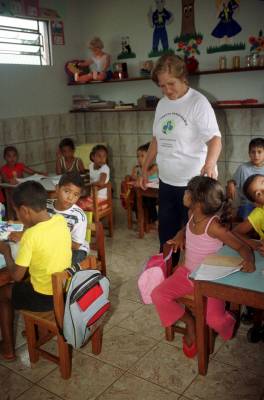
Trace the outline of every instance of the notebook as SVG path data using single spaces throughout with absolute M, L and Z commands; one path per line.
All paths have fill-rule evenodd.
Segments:
M 242 266 L 241 264 L 242 258 L 238 256 L 228 256 L 212 255 L 207 257 L 206 257 L 204 261 L 192 276 L 196 280 L 208 280 L 206 281 L 216 280 L 227 276 L 241 270 Z

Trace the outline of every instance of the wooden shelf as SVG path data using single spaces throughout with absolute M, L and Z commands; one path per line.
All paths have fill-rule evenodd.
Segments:
M 264 71 L 264 66 L 260 66 L 262 67 L 247 67 L 238 69 L 210 70 L 198 71 L 189 74 L 190 76 L 201 75 L 219 74 L 226 73 L 250 72 L 255 71 Z M 97 85 L 109 83 L 120 83 L 125 82 L 140 81 L 149 80 L 152 78 L 150 77 L 131 77 L 131 78 L 100 81 L 95 81 L 83 83 L 78 83 L 72 82 L 67 84 L 70 86 L 89 85 Z
M 70 110 L 70 113 L 76 113 L 97 112 L 125 112 L 146 111 L 155 111 L 155 108 L 139 108 L 135 107 L 131 109 L 114 109 L 116 108 L 108 109 L 99 109 L 101 108 L 95 109 L 88 109 L 74 110 Z M 259 103 L 257 104 L 241 104 L 231 105 L 233 104 L 227 105 L 222 105 L 212 104 L 213 109 L 239 109 L 260 108 L 264 108 L 264 103 Z

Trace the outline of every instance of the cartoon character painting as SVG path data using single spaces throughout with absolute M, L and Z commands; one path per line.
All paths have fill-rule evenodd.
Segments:
M 152 7 L 150 7 L 148 15 L 149 23 L 152 28 L 154 28 L 153 35 L 152 46 L 152 50 L 153 56 L 157 55 L 158 56 L 160 52 L 158 48 L 161 41 L 162 48 L 161 53 L 169 49 L 168 37 L 166 27 L 166 25 L 170 24 L 173 20 L 173 14 L 165 8 L 165 0 L 155 0 L 156 5 L 156 9 L 153 13 Z
M 220 39 L 226 37 L 230 38 L 238 34 L 242 29 L 238 22 L 233 19 L 233 15 L 235 11 L 239 8 L 239 0 L 233 0 L 222 2 L 222 0 L 218 2 L 218 7 L 222 5 L 222 8 L 218 16 L 220 20 L 216 27 L 213 30 L 211 34 L 215 37 Z

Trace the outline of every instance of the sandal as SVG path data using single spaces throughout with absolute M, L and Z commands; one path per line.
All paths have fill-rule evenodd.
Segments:
M 194 341 L 191 346 L 188 346 L 185 340 L 185 339 L 184 335 L 182 339 L 183 345 L 183 351 L 186 357 L 190 358 L 194 358 L 197 354 L 197 349 L 196 344 Z

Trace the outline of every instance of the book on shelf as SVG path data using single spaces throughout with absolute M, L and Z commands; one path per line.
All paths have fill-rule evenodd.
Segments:
M 133 109 L 135 108 L 135 104 L 133 103 L 118 103 L 120 104 L 116 104 L 114 108 L 117 109 L 121 110 L 122 109 Z

